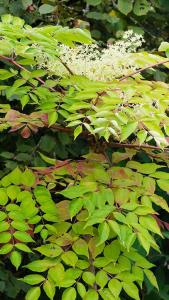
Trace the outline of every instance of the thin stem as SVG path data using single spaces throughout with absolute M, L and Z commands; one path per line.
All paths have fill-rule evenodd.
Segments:
M 55 130 L 60 132 L 64 132 L 73 133 L 73 132 L 72 128 L 64 127 L 60 126 L 56 124 L 52 125 L 51 128 Z
M 14 65 L 21 70 L 23 70 L 29 72 L 31 71 L 28 70 L 24 67 L 11 58 L 7 57 L 3 55 L 0 55 L 0 59 L 4 60 Z M 41 77 L 36 77 L 37 82 L 38 81 L 43 85 L 45 85 L 45 81 L 40 78 Z M 56 92 L 57 91 L 53 88 L 49 88 L 50 91 Z
M 105 158 L 107 161 L 110 167 L 114 166 L 113 165 L 113 164 L 109 156 L 106 151 L 103 151 L 103 156 L 104 154 Z
M 90 272 L 92 272 L 95 277 L 95 272 L 96 274 L 95 270 L 95 266 L 93 264 L 93 259 L 91 251 L 89 249 L 89 259 L 90 267 L 89 268 Z M 96 282 L 94 282 L 93 286 L 93 290 L 94 288 L 97 292 L 97 286 Z
M 121 81 L 122 81 L 128 78 L 133 76 L 138 73 L 140 73 L 150 68 L 153 68 L 166 63 L 169 62 L 169 59 L 166 60 L 165 58 L 165 60 L 157 63 L 155 63 L 143 68 L 141 68 L 123 77 L 118 80 Z
M 145 144 L 139 145 L 141 144 L 135 144 L 121 143 L 111 142 L 107 144 L 115 148 L 141 148 L 139 149 L 143 148 L 153 150 L 160 150 L 164 152 L 169 152 L 169 148 L 164 148 L 162 149 L 161 147 Z M 56 129 L 58 131 L 64 132 L 73 133 L 73 132 L 72 128 L 62 127 L 58 125 L 54 125 L 50 127 L 52 127 L 52 129 Z M 83 132 L 82 135 L 86 136 L 91 134 L 86 132 Z
M 165 152 L 169 152 L 169 148 L 162 148 L 158 146 L 156 146 L 145 144 L 139 145 L 141 144 L 135 144 L 121 143 L 111 142 L 106 144 L 115 148 L 137 148 L 141 149 L 141 148 L 145 149 L 156 150 Z M 52 125 L 51 128 L 61 132 L 73 133 L 73 129 L 72 128 L 62 127 L 58 125 Z M 89 135 L 86 131 L 80 134 L 84 136 L 91 135 L 89 132 Z
M 69 68 L 65 62 L 59 57 L 57 57 L 65 68 L 66 68 L 68 72 L 72 75 L 74 75 L 73 71 Z
M 164 148 L 162 149 L 161 147 L 150 145 L 143 144 L 143 145 L 136 144 L 120 143 L 116 143 L 112 142 L 112 144 L 110 141 L 109 145 L 115 148 L 140 148 L 140 149 L 142 148 L 154 150 L 160 150 L 164 152 L 169 152 L 169 148 Z

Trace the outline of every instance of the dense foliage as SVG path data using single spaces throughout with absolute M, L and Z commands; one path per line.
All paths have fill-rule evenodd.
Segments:
M 168 24 L 167 20 L 169 12 L 169 4 L 168 0 L 101 0 L 58 0 L 14 0 L 0 0 L 0 15 L 8 13 L 22 17 L 30 24 L 49 23 L 81 27 L 82 28 L 91 28 L 92 37 L 107 42 L 108 39 L 120 38 L 124 30 L 132 29 L 136 32 L 145 33 L 147 43 L 146 46 L 150 46 L 151 49 L 158 46 L 162 40 L 168 39 Z
M 96 47 L 88 31 L 58 26 L 30 27 L 21 18 L 4 15 L 0 24 L 0 59 L 1 63 L 0 78 L 1 101 L 0 108 L 1 149 L 0 212 L 0 252 L 2 259 L 0 275 L 0 289 L 3 299 L 15 298 L 22 299 L 26 293 L 26 300 L 49 299 L 73 300 L 77 299 L 94 300 L 101 299 L 105 300 L 148 299 L 167 299 L 169 287 L 163 281 L 158 284 L 154 274 L 155 266 L 160 257 L 160 248 L 165 242 L 162 237 L 168 237 L 169 224 L 167 222 L 169 207 L 167 203 L 169 182 L 168 167 L 168 137 L 169 129 L 168 106 L 168 83 L 150 80 L 146 72 L 158 65 L 168 66 L 168 58 L 143 52 L 133 52 L 133 48 L 123 48 L 126 40 L 104 50 Z M 164 252 L 160 261 L 162 265 L 160 277 L 164 277 L 168 271 L 168 257 Z M 159 51 L 168 53 L 168 43 L 162 43 Z M 112 59 L 111 65 L 101 66 L 105 52 L 107 61 Z M 86 63 L 86 70 L 77 73 L 84 59 Z M 63 54 L 64 49 L 71 54 L 68 60 Z M 11 268 L 16 269 L 16 278 L 10 273 Z M 89 56 L 94 49 L 98 57 Z M 107 77 L 114 70 L 113 76 Z

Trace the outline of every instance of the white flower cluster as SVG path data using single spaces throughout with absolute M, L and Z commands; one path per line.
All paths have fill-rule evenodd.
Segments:
M 51 74 L 55 74 L 62 77 L 67 76 L 70 69 L 73 74 L 78 75 L 83 75 L 92 80 L 105 81 L 110 81 L 114 79 L 128 74 L 132 71 L 134 71 L 139 67 L 134 60 L 132 55 L 142 44 L 144 40 L 142 36 L 134 33 L 130 30 L 126 32 L 121 40 L 112 45 L 108 45 L 107 48 L 102 49 L 101 50 L 97 44 L 85 45 L 80 45 L 73 48 L 64 45 L 60 45 L 60 59 L 59 61 L 54 58 L 48 58 L 43 55 L 43 62 L 42 64 L 42 58 L 39 52 L 38 59 L 40 67 L 47 67 Z

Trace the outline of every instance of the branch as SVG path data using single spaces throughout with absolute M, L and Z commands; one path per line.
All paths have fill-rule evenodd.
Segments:
M 59 125 L 55 124 L 51 126 L 51 128 L 57 130 L 55 131 L 64 132 L 73 133 L 73 132 L 72 128 L 64 127 L 63 127 Z
M 140 73 L 150 68 L 153 68 L 166 63 L 169 62 L 169 59 L 166 60 L 165 58 L 165 60 L 157 63 L 155 63 L 143 68 L 141 68 L 123 77 L 118 80 L 121 81 L 122 81 L 128 78 L 133 76 L 134 75 L 138 73 Z
M 135 144 L 119 143 L 109 142 L 111 143 L 107 143 L 107 145 L 109 145 L 115 148 L 137 148 L 141 149 L 141 148 L 145 149 L 156 150 L 165 152 L 169 152 L 169 148 L 164 148 L 162 149 L 161 147 L 149 145 L 143 144 L 144 145 Z
M 111 146 L 115 148 L 134 148 L 155 150 L 166 152 L 169 152 L 169 148 L 164 148 L 162 149 L 161 147 L 145 144 L 139 145 L 141 144 L 136 144 L 120 143 L 113 142 L 107 143 L 105 142 L 106 144 Z M 55 124 L 51 126 L 51 128 L 61 132 L 64 132 L 73 133 L 73 129 L 72 128 L 64 127 Z M 91 135 L 91 134 L 85 131 L 86 132 L 82 132 L 81 135 L 86 136 Z
M 73 71 L 69 68 L 65 62 L 63 62 L 63 61 L 58 55 L 57 57 L 60 61 L 61 63 L 67 70 L 71 75 L 74 75 Z
M 0 55 L 0 59 L 4 60 L 14 65 L 21 70 L 23 70 L 29 72 L 31 71 L 28 70 L 24 67 L 11 58 L 7 57 L 3 55 Z M 45 81 L 40 78 L 41 77 L 36 77 L 37 82 L 38 81 L 43 85 L 45 85 Z M 55 92 L 57 91 L 53 88 L 49 88 L 50 91 Z

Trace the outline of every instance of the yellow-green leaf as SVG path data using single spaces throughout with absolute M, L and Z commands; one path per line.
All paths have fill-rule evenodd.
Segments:
M 41 294 L 41 290 L 40 287 L 34 287 L 30 289 L 29 289 L 26 295 L 25 300 L 37 300 L 39 299 Z

